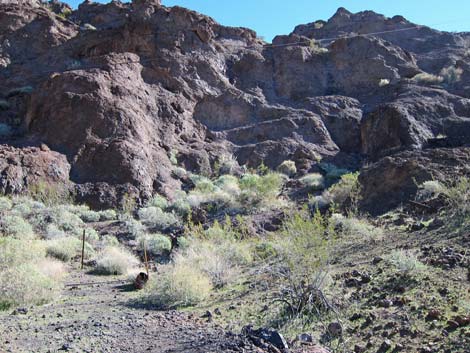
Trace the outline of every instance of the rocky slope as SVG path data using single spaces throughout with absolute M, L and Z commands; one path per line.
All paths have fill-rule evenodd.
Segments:
M 399 161 L 411 159 L 433 176 L 432 166 L 451 164 L 446 170 L 461 170 L 453 164 L 465 165 L 466 158 L 439 159 L 458 148 L 462 155 L 469 155 L 465 148 L 470 130 L 470 79 L 469 34 L 440 32 L 424 26 L 418 26 L 399 16 L 389 18 L 369 11 L 353 14 L 341 8 L 330 20 L 298 26 L 291 34 L 276 37 L 271 45 L 264 43 L 250 29 L 225 27 L 206 16 L 180 7 L 165 8 L 158 0 L 135 0 L 126 4 L 115 1 L 105 5 L 85 1 L 76 11 L 56 2 L 46 5 L 31 0 L 0 5 L 0 192 L 24 192 L 36 179 L 71 184 L 80 199 L 101 207 L 117 204 L 129 196 L 144 199 L 156 191 L 171 196 L 180 181 L 172 174 L 172 155 L 177 154 L 180 165 L 191 171 L 209 174 L 220 157 L 233 153 L 240 165 L 256 166 L 263 162 L 273 169 L 286 159 L 294 160 L 301 174 L 315 169 L 319 159 L 354 169 L 369 164 L 361 180 L 366 187 L 378 175 L 383 179 L 380 190 L 364 191 L 364 205 L 370 212 L 379 212 L 406 200 L 412 188 L 393 193 L 411 181 L 416 171 L 414 167 L 401 169 Z M 391 194 L 395 196 L 385 204 L 373 202 Z M 398 182 L 390 168 L 398 168 L 402 174 Z

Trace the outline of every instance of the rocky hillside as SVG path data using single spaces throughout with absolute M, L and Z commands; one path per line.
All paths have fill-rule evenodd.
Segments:
M 416 191 L 416 182 L 465 172 L 470 158 L 470 150 L 465 147 L 470 134 L 470 34 L 442 32 L 414 24 L 399 16 L 388 18 L 370 11 L 353 14 L 342 8 L 327 22 L 320 21 L 296 27 L 291 34 L 276 37 L 271 45 L 264 42 L 252 30 L 222 26 L 207 16 L 179 7 L 165 7 L 157 0 L 135 0 L 126 4 L 115 1 L 105 5 L 85 1 L 75 11 L 57 1 L 44 5 L 35 0 L 0 3 L 0 193 L 20 193 L 39 183 L 59 183 L 74 191 L 79 201 L 86 201 L 98 208 L 113 206 L 130 197 L 143 201 L 157 191 L 171 197 L 181 182 L 173 171 L 175 155 L 181 167 L 194 172 L 209 175 L 222 159 L 233 154 L 239 164 L 255 167 L 262 163 L 274 169 L 285 160 L 295 160 L 298 175 L 319 170 L 319 160 L 352 170 L 364 168 L 359 179 L 363 183 L 362 207 L 369 212 L 378 213 L 400 204 Z

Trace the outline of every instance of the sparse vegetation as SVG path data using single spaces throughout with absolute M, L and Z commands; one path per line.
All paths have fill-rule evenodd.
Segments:
M 413 81 L 417 83 L 426 84 L 431 84 L 433 85 L 442 83 L 444 79 L 442 78 L 444 77 L 440 76 L 424 72 L 416 75 L 412 78 Z
M 162 270 L 161 274 L 157 280 L 151 281 L 147 288 L 146 293 L 145 302 L 162 309 L 182 307 L 198 304 L 203 300 L 207 298 L 211 290 L 211 283 L 208 277 L 201 271 L 187 263 L 178 261 L 173 264 L 165 266 Z
M 311 191 L 316 191 L 321 190 L 325 188 L 325 182 L 324 178 L 321 174 L 317 173 L 313 173 L 305 175 L 301 179 L 300 177 L 300 181 L 304 187 L 308 188 Z
M 297 173 L 297 169 L 294 161 L 288 160 L 286 160 L 279 165 L 277 169 L 278 172 L 288 176 L 289 177 L 293 177 Z
M 139 262 L 131 253 L 123 248 L 111 246 L 106 248 L 100 253 L 98 255 L 96 259 L 96 266 L 93 272 L 97 274 L 104 275 L 120 275 L 127 274 L 129 271 L 137 266 Z
M 154 256 L 167 255 L 170 253 L 172 247 L 171 240 L 166 236 L 156 233 L 158 234 L 146 234 L 142 235 L 137 239 L 138 245 L 138 250 L 143 251 L 145 247 L 149 254 Z

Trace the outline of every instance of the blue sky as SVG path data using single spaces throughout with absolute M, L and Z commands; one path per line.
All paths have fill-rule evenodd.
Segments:
M 164 6 L 178 5 L 192 9 L 210 16 L 225 25 L 247 27 L 255 30 L 269 42 L 277 34 L 289 34 L 297 24 L 312 22 L 319 19 L 327 19 L 333 15 L 338 7 L 344 7 L 353 12 L 365 10 L 373 10 L 388 16 L 401 15 L 416 23 L 430 26 L 437 29 L 449 31 L 470 31 L 470 0 L 338 0 L 292 0 L 288 1 L 282 0 L 162 0 Z M 83 1 L 69 0 L 68 3 L 75 7 Z

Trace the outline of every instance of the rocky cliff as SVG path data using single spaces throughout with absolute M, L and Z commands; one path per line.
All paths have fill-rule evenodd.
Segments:
M 113 1 L 106 5 L 85 1 L 75 11 L 58 2 L 42 3 L 32 0 L 0 3 L 0 192 L 15 193 L 24 191 L 36 179 L 71 184 L 80 199 L 99 207 L 117 203 L 127 194 L 144 199 L 156 191 L 170 196 L 180 183 L 173 171 L 172 158 L 176 155 L 181 166 L 194 172 L 210 173 L 221 156 L 233 154 L 240 165 L 256 166 L 262 162 L 273 169 L 286 159 L 295 160 L 300 174 L 315 169 L 319 159 L 354 169 L 368 164 L 362 180 L 365 185 L 370 183 L 366 176 L 382 175 L 381 192 L 368 192 L 364 207 L 370 211 L 379 211 L 374 202 L 388 192 L 392 198 L 387 206 L 399 204 L 409 193 L 393 193 L 394 184 L 387 188 L 390 159 L 406 159 L 424 149 L 457 148 L 463 151 L 470 135 L 470 34 L 442 32 L 414 24 L 399 16 L 388 18 L 370 11 L 353 14 L 342 8 L 329 20 L 299 26 L 290 34 L 276 37 L 271 44 L 264 43 L 253 30 L 222 26 L 207 16 L 179 7 L 165 7 L 157 0 L 135 0 L 130 3 Z M 417 163 L 424 163 L 450 153 L 427 152 Z M 454 158 L 450 163 L 467 163 L 461 158 Z

